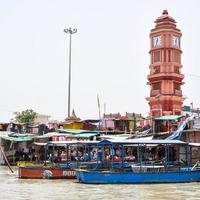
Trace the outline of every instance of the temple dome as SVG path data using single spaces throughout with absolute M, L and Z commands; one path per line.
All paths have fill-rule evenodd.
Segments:
M 168 11 L 167 10 L 163 10 L 162 15 L 155 20 L 156 26 L 155 28 L 157 29 L 166 28 L 176 28 L 176 23 L 175 19 L 168 15 Z

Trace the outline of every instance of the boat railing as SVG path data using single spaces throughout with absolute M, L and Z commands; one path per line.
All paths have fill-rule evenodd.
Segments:
M 131 168 L 132 172 L 137 173 L 156 173 L 160 172 L 158 173 L 173 172 L 183 172 L 187 171 L 200 170 L 200 167 L 197 166 L 193 167 L 177 165 L 168 165 L 162 164 L 164 165 L 160 164 L 162 165 L 155 164 L 157 165 L 131 165 Z
M 96 167 L 97 163 L 98 162 L 92 161 L 89 161 L 85 162 L 81 162 L 80 161 L 79 166 L 75 167 L 77 168 L 82 169 L 92 169 Z
M 146 172 L 177 172 L 181 171 L 182 168 L 188 169 L 187 166 L 182 166 L 178 161 L 164 162 L 162 161 L 158 162 L 154 162 L 150 161 L 152 162 L 140 162 L 136 163 L 126 164 L 126 170 L 128 169 L 132 171 L 133 172 L 137 173 Z
M 199 160 L 192 166 L 191 170 L 200 169 L 200 161 Z
M 146 172 L 174 172 L 172 171 L 176 172 L 181 170 L 181 165 L 177 164 L 179 163 L 171 162 L 166 163 L 164 162 L 123 162 L 125 163 L 119 162 L 113 162 L 103 161 L 100 161 L 96 162 L 82 162 L 77 166 L 74 167 L 77 168 L 84 169 L 103 170 L 111 170 L 118 171 L 123 172 L 121 171 L 128 172 L 133 172 L 137 173 Z
M 125 163 L 117 162 L 116 163 L 112 162 L 98 161 L 100 162 L 83 162 L 79 165 L 78 169 L 87 169 L 97 171 L 109 171 L 115 173 L 162 173 L 183 172 L 195 170 L 200 170 L 199 166 L 200 165 L 196 164 L 192 167 L 188 167 L 187 165 L 182 165 L 178 162 L 172 162 L 174 161 L 168 162 L 134 162 L 130 163 L 130 162 Z

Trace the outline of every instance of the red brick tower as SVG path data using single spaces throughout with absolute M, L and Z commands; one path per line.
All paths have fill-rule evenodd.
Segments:
M 183 85 L 184 76 L 181 72 L 182 65 L 181 64 L 181 38 L 182 34 L 180 30 L 176 28 L 176 22 L 173 18 L 169 16 L 167 10 L 164 10 L 161 16 L 157 18 L 155 22 L 156 24 L 155 28 L 151 30 L 150 37 L 150 43 L 151 47 L 150 52 L 151 62 L 149 67 L 150 69 L 150 73 L 147 78 L 149 82 L 148 83 L 150 86 L 150 95 L 147 99 L 150 106 L 150 110 L 151 116 L 176 115 L 182 114 L 182 105 L 184 99 L 182 95 L 181 85 Z

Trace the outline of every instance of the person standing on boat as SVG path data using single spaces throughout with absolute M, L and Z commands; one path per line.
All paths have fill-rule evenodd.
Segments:
M 95 149 L 92 153 L 92 161 L 96 161 L 97 159 L 97 153 Z
M 114 146 L 112 149 L 111 147 L 110 154 L 110 159 L 113 160 L 115 155 L 115 151 Z
M 66 151 L 62 151 L 61 156 L 61 161 L 66 161 L 67 159 L 67 151 L 65 150 Z
M 97 157 L 98 155 L 98 161 L 102 161 L 102 155 L 103 157 L 102 152 L 101 146 L 98 150 Z
M 59 149 L 57 151 L 57 161 L 60 162 L 62 158 L 61 157 L 62 151 L 63 150 Z

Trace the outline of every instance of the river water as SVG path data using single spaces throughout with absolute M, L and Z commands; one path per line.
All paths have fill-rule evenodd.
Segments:
M 98 184 L 94 185 L 77 183 L 76 180 L 48 180 L 44 179 L 40 180 L 22 179 L 18 179 L 17 174 L 17 167 L 14 171 L 16 173 L 12 174 L 7 167 L 0 166 L 0 200 L 44 200 L 42 199 L 52 200 L 102 200 L 100 199 L 107 200 L 111 199 L 116 200 L 181 200 L 200 200 L 200 183 L 168 184 L 142 184 L 138 185 L 116 184 L 108 184 L 104 185 Z

